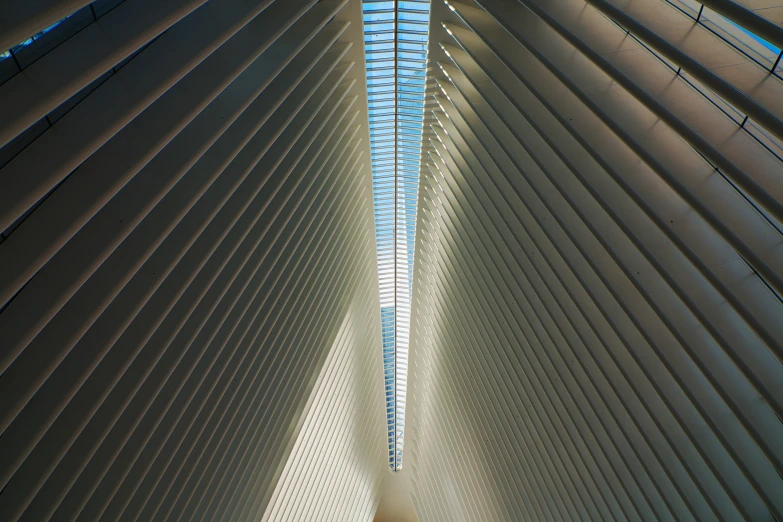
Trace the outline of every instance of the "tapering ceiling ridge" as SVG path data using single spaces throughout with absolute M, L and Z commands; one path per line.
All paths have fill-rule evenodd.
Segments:
M 424 87 L 430 0 L 399 1 L 395 0 L 363 0 L 368 99 L 380 296 L 381 301 L 382 351 L 386 399 L 389 464 L 393 471 L 401 470 L 403 457 L 410 320 L 410 298 L 414 260 L 414 244 L 420 161 Z

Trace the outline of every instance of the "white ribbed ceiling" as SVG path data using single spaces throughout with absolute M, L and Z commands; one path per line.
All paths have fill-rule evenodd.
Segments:
M 382 344 L 386 401 L 389 466 L 395 471 L 401 469 L 403 452 L 411 289 L 420 157 L 429 13 L 429 1 L 394 1 L 363 1 L 368 98 L 380 296 L 381 300 Z
M 268 0 L 0 0 L 0 521 L 416 520 L 664 520 L 783 521 L 783 0 Z

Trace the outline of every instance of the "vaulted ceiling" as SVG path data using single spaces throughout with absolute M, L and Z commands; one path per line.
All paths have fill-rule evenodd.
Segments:
M 777 0 L 383 0 L 47 0 L 35 2 L 0 1 L 0 281 L 0 521 L 191 520 L 443 520 L 783 520 L 783 14 Z

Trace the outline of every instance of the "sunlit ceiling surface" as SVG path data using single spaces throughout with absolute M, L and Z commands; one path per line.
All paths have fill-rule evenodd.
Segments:
M 410 303 L 422 127 L 428 24 L 430 1 L 364 1 L 363 6 L 375 214 L 380 291 L 389 465 L 395 471 L 401 469 L 402 463 L 407 375 Z

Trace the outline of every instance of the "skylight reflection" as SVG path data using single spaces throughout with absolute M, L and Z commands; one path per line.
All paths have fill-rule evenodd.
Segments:
M 364 0 L 363 5 L 365 44 L 377 249 L 381 306 L 382 346 L 386 408 L 389 464 L 394 472 L 402 468 L 408 352 L 410 305 L 419 173 L 429 12 L 429 0 L 395 1 Z

